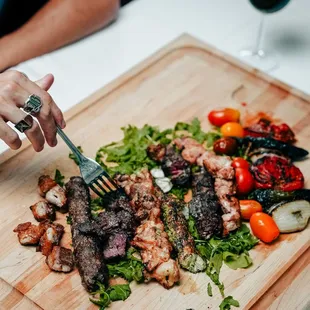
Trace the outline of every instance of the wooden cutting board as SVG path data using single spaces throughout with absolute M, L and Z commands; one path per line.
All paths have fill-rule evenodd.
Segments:
M 118 140 L 123 136 L 120 127 L 130 124 L 141 126 L 146 123 L 164 128 L 171 127 L 178 121 L 190 121 L 195 115 L 199 117 L 204 128 L 208 129 L 206 114 L 213 108 L 232 106 L 242 110 L 243 115 L 257 111 L 268 112 L 292 126 L 298 138 L 298 144 L 309 149 L 310 127 L 310 112 L 309 97 L 257 71 L 252 69 L 187 35 L 179 38 L 109 85 L 105 87 L 66 113 L 68 124 L 66 131 L 75 143 L 82 146 L 86 155 L 93 157 L 100 146 L 112 141 Z M 88 296 L 81 285 L 78 271 L 67 274 L 51 272 L 45 264 L 43 256 L 32 247 L 21 246 L 12 230 L 19 223 L 29 221 L 35 222 L 28 207 L 39 199 L 36 189 L 37 179 L 42 174 L 54 174 L 56 167 L 68 178 L 79 173 L 77 167 L 68 157 L 69 150 L 61 140 L 58 146 L 52 149 L 47 147 L 43 152 L 36 154 L 27 143 L 19 153 L 8 152 L 0 157 L 0 213 L 0 276 L 7 287 L 11 289 L 18 298 L 34 308 L 53 309 L 96 309 L 88 300 Z M 220 278 L 225 284 L 225 292 L 240 301 L 241 309 L 249 309 L 260 297 L 294 262 L 310 245 L 310 226 L 303 232 L 281 236 L 280 240 L 269 246 L 260 244 L 251 253 L 254 263 L 249 269 L 233 271 L 224 266 Z M 126 302 L 115 302 L 110 309 L 133 309 L 137 310 L 154 309 L 217 309 L 221 299 L 217 289 L 213 286 L 213 298 L 207 295 L 207 285 L 210 280 L 204 273 L 195 275 L 182 271 L 181 284 L 170 290 L 166 290 L 155 282 L 141 285 L 132 284 L 132 293 Z M 297 163 L 303 172 L 306 180 L 306 186 L 310 188 L 310 159 Z M 68 248 L 71 244 L 69 228 L 65 223 L 65 216 L 58 214 L 57 221 L 66 226 L 66 233 L 61 243 Z

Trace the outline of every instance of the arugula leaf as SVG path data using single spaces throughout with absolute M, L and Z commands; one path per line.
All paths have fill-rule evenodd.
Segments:
M 141 260 L 137 255 L 138 254 L 137 250 L 132 247 L 127 250 L 126 258 L 122 259 L 118 262 L 107 264 L 108 269 L 109 271 L 109 275 L 113 277 L 121 277 L 125 279 L 129 282 L 131 282 L 134 280 L 139 283 L 143 281 L 144 279 L 143 274 L 144 266 Z
M 227 296 L 229 297 L 224 298 L 219 307 L 220 309 L 221 310 L 230 310 L 231 308 L 231 306 L 239 307 L 240 305 L 238 301 L 232 298 L 234 297 L 231 296 Z
M 248 253 L 246 252 L 240 254 L 240 255 L 232 253 L 228 251 L 224 251 L 226 252 L 223 252 L 223 259 L 226 265 L 230 268 L 234 270 L 238 269 L 239 268 L 246 268 L 252 265 L 252 260 Z
M 56 169 L 54 179 L 54 181 L 62 187 L 64 184 L 63 180 L 65 179 L 65 178 L 58 169 Z
M 69 156 L 69 158 L 73 160 L 76 164 L 76 165 L 80 165 L 79 164 L 77 157 L 72 153 L 70 153 Z M 78 150 L 82 153 L 83 153 L 83 151 L 81 147 L 82 146 L 77 146 Z
M 212 297 L 213 296 L 212 291 L 212 287 L 210 283 L 208 283 L 207 292 L 208 292 L 208 296 Z
M 189 189 L 190 188 L 184 187 L 174 186 L 170 191 L 171 194 L 175 195 L 178 199 L 183 201 L 184 199 L 184 197 L 187 193 Z
M 196 241 L 197 239 L 198 241 L 199 237 L 198 231 L 195 225 L 195 221 L 193 217 L 190 214 L 188 222 L 188 228 L 190 233 Z M 207 256 L 206 257 L 207 259 Z
M 104 208 L 103 203 L 101 198 L 98 197 L 93 199 L 92 198 L 90 206 L 91 210 L 97 212 L 95 211 L 103 210 Z
M 98 286 L 98 290 L 92 293 L 92 295 L 99 295 L 99 298 L 97 299 L 90 298 L 90 301 L 99 306 L 100 306 L 100 309 L 104 310 L 105 308 L 109 306 L 112 301 L 123 300 L 123 301 L 127 299 L 131 293 L 131 288 L 130 290 L 129 284 L 123 284 L 115 285 L 111 286 L 106 289 L 104 285 L 98 282 L 97 284 Z
M 72 219 L 70 215 L 69 215 L 67 216 L 66 217 L 66 223 L 70 225 L 72 224 Z

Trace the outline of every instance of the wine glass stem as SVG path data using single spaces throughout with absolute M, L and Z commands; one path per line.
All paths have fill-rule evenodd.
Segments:
M 262 48 L 261 47 L 262 40 L 263 36 L 264 24 L 264 16 L 262 13 L 261 17 L 258 32 L 256 40 L 255 48 L 253 52 L 254 52 L 254 55 L 259 55 Z

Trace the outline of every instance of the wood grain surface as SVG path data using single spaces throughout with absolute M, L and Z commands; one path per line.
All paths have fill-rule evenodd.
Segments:
M 309 149 L 310 128 L 310 107 L 307 96 L 303 95 L 283 84 L 272 80 L 261 73 L 237 62 L 191 37 L 184 35 L 118 79 L 89 98 L 67 113 L 68 125 L 65 131 L 77 145 L 81 145 L 87 156 L 94 157 L 97 149 L 103 144 L 120 139 L 122 135 L 120 127 L 130 124 L 141 126 L 146 123 L 164 128 L 171 127 L 178 121 L 189 121 L 196 116 L 200 118 L 205 129 L 209 126 L 205 116 L 211 109 L 226 106 L 236 107 L 241 110 L 243 115 L 257 111 L 265 111 L 289 124 L 297 134 L 299 145 Z M 15 298 L 32 302 L 35 307 L 46 309 L 95 309 L 81 285 L 77 270 L 69 274 L 51 273 L 44 261 L 44 257 L 32 247 L 24 247 L 19 244 L 16 236 L 12 231 L 17 224 L 26 221 L 35 222 L 28 207 L 39 199 L 36 188 L 38 177 L 42 174 L 54 174 L 56 167 L 68 178 L 79 173 L 74 163 L 68 159 L 68 149 L 61 140 L 56 148 L 46 148 L 42 153 L 36 154 L 27 144 L 20 153 L 8 152 L 0 157 L 0 204 L 1 208 L 0 229 L 0 276 L 8 296 L 5 301 L 14 303 Z M 240 301 L 241 309 L 249 309 L 258 301 L 258 309 L 267 309 L 275 299 L 268 289 L 272 287 L 281 299 L 277 304 L 293 302 L 287 295 L 293 294 L 292 290 L 301 288 L 305 278 L 309 279 L 309 270 L 307 266 L 309 261 L 310 227 L 301 233 L 281 235 L 280 240 L 269 246 L 260 244 L 251 253 L 254 262 L 253 266 L 245 270 L 233 271 L 224 267 L 220 277 L 226 287 L 226 293 Z M 213 287 L 214 296 L 210 298 L 207 294 L 208 277 L 204 274 L 196 275 L 182 272 L 181 284 L 168 291 L 156 283 L 132 285 L 132 293 L 127 301 L 114 303 L 110 309 L 196 309 L 217 309 L 221 299 L 217 289 Z M 296 163 L 304 173 L 307 188 L 310 184 L 310 159 Z M 62 241 L 64 246 L 69 247 L 71 243 L 69 227 L 65 223 L 65 216 L 58 214 L 57 221 L 66 225 L 66 233 Z M 277 287 L 275 283 L 285 272 L 281 287 Z M 309 298 L 305 293 L 302 306 L 309 305 Z M 298 264 L 292 276 L 293 264 L 299 257 Z M 290 281 L 298 283 L 285 290 Z M 268 290 L 266 299 L 259 299 Z M 291 309 L 300 305 L 296 302 Z M 240 104 L 246 102 L 246 107 Z M 9 297 L 15 294 L 19 297 Z

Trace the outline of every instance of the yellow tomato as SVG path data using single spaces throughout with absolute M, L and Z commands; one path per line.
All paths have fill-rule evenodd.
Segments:
M 220 129 L 223 136 L 238 137 L 243 137 L 244 135 L 244 131 L 242 127 L 239 123 L 233 122 L 227 122 L 229 123 L 225 123 Z

